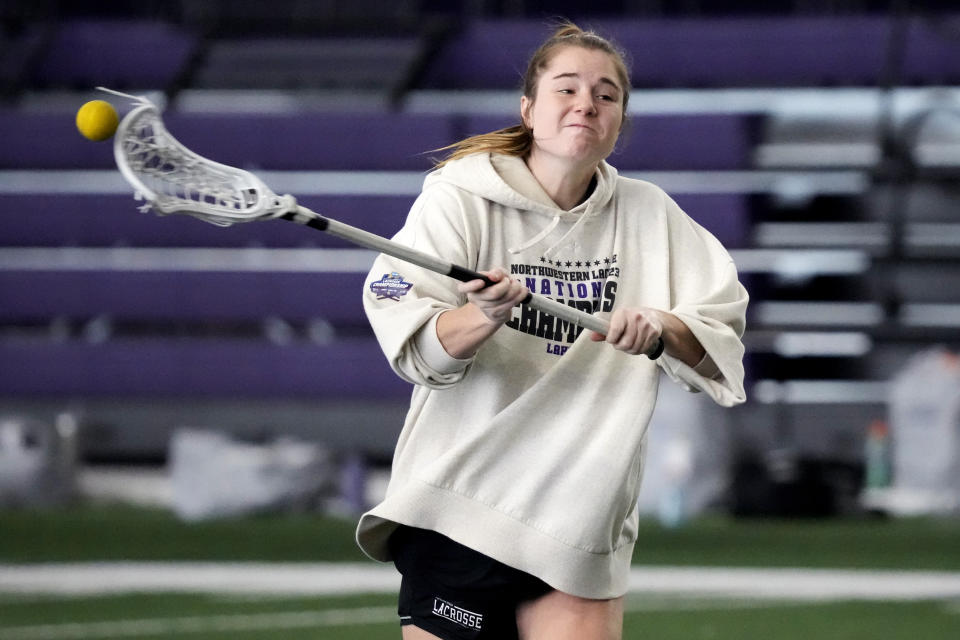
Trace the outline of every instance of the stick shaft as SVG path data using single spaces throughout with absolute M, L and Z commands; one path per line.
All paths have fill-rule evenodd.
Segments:
M 476 279 L 482 279 L 489 285 L 494 283 L 485 276 L 475 271 L 456 265 L 361 229 L 320 215 L 304 207 L 298 205 L 296 210 L 283 215 L 285 219 L 317 229 L 346 240 L 354 244 L 378 251 L 410 263 L 464 282 Z M 566 321 L 605 335 L 609 332 L 609 323 L 600 318 L 545 297 L 530 293 L 521 303 Z M 648 354 L 648 358 L 655 359 L 662 354 L 664 347 L 662 337 L 654 351 Z
M 296 212 L 284 215 L 283 218 L 317 229 L 346 240 L 354 244 L 375 250 L 427 269 L 465 282 L 475 279 L 481 279 L 492 285 L 494 283 L 478 272 L 456 265 L 361 229 L 320 215 L 299 205 Z M 529 306 L 579 326 L 596 331 L 605 335 L 609 330 L 609 325 L 605 320 L 545 297 L 530 293 L 523 303 Z

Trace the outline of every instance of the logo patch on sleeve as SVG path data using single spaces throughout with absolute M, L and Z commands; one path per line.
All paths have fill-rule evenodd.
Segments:
M 399 302 L 400 297 L 406 295 L 413 284 L 405 281 L 401 275 L 395 271 L 389 274 L 384 274 L 381 279 L 370 283 L 370 291 L 375 294 L 378 300 L 385 299 L 391 299 Z

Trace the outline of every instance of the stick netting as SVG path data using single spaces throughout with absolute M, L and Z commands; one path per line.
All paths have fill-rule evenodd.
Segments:
M 117 131 L 114 149 L 118 166 L 146 203 L 142 209 L 151 209 L 160 214 L 186 213 L 221 226 L 279 216 L 292 205 L 288 197 L 280 198 L 251 173 L 206 159 L 183 146 L 165 128 L 158 110 L 152 103 L 145 102 L 126 116 Z

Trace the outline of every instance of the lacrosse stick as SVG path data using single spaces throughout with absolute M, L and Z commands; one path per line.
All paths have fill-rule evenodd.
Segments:
M 159 215 L 186 214 L 216 225 L 227 226 L 237 223 L 279 218 L 320 230 L 348 241 L 464 282 L 480 279 L 490 285 L 495 283 L 478 272 L 456 265 L 382 237 L 324 216 L 298 204 L 292 195 L 277 196 L 252 173 L 206 159 L 187 149 L 166 130 L 158 108 L 146 98 L 128 95 L 100 87 L 104 91 L 132 99 L 136 105 L 122 120 L 115 134 L 114 153 L 118 167 L 125 179 L 135 189 L 136 197 L 145 201 L 141 211 L 152 210 Z M 606 335 L 610 326 L 605 320 L 531 292 L 521 303 L 571 323 Z M 653 360 L 663 352 L 662 338 L 654 351 L 647 355 Z

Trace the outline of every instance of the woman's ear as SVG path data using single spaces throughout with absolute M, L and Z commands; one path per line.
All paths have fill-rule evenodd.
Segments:
M 525 95 L 521 97 L 521 116 L 524 126 L 529 130 L 533 130 L 533 125 L 530 113 L 532 109 L 533 101 L 529 99 Z

